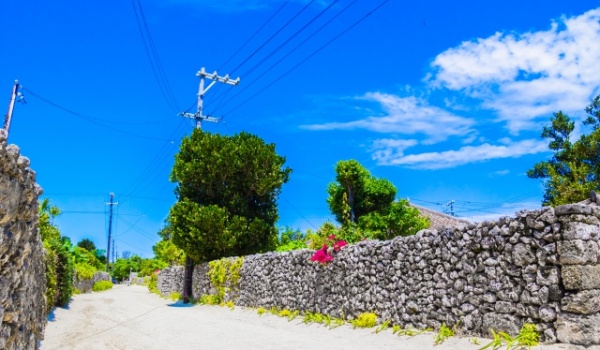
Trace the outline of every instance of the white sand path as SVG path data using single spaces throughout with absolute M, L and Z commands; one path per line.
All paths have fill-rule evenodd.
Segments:
M 259 316 L 255 310 L 236 307 L 233 311 L 226 307 L 208 306 L 183 306 L 149 293 L 145 287 L 117 285 L 112 290 L 74 296 L 67 309 L 59 308 L 55 309 L 47 326 L 41 350 L 96 349 L 100 350 L 121 349 L 125 350 L 204 349 L 218 350 L 223 349 L 304 349 L 308 350 L 335 349 L 354 349 L 359 350 L 382 349 L 422 350 L 444 350 L 455 349 L 476 350 L 481 347 L 470 343 L 468 338 L 452 337 L 438 347 L 434 345 L 434 333 L 427 333 L 412 337 L 392 335 L 391 329 L 374 335 L 373 329 L 354 329 L 350 326 L 343 326 L 331 330 L 318 324 L 303 325 L 300 317 L 289 322 L 284 318 L 268 314 Z M 548 350 L 569 349 L 573 347 L 562 345 L 536 347 L 533 349 Z M 483 339 L 482 344 L 490 341 Z

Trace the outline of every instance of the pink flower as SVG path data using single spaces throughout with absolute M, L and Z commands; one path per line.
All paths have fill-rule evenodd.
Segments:
M 343 240 L 339 240 L 333 246 L 333 250 L 335 251 L 337 251 L 342 250 L 340 249 L 344 247 L 348 244 Z
M 333 257 L 327 252 L 328 248 L 327 244 L 324 244 L 322 248 L 316 251 L 314 255 L 311 257 L 311 261 L 315 261 L 324 264 L 332 261 Z
M 329 241 L 330 240 L 335 241 L 336 238 L 335 235 L 331 234 L 333 235 L 328 236 Z

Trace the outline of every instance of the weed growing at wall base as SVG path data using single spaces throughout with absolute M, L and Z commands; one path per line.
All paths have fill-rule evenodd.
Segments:
M 92 290 L 95 292 L 103 291 L 106 290 L 111 289 L 113 288 L 113 284 L 111 281 L 101 280 L 103 281 L 98 281 L 93 285 Z
M 455 335 L 455 331 L 454 330 L 447 327 L 445 323 L 442 323 L 442 324 L 438 332 L 435 337 L 435 345 L 438 345 L 444 342 L 446 339 Z
M 365 312 L 358 315 L 356 319 L 351 321 L 351 323 L 354 327 L 355 328 L 370 328 L 375 326 L 377 322 L 377 315 L 372 312 L 368 312 L 370 313 Z
M 176 302 L 182 299 L 181 293 L 177 292 L 171 292 L 169 296 L 169 297 L 172 301 Z

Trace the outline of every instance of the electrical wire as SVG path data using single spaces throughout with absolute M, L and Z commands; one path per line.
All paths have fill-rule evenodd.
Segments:
M 265 70 L 261 75 L 265 75 L 266 74 L 281 63 L 288 57 L 311 39 L 346 11 L 359 0 L 354 0 L 347 5 L 335 15 L 323 24 L 316 30 L 301 42 L 297 45 L 285 55 L 278 60 Z M 257 77 L 249 83 L 244 84 L 244 85 L 241 89 L 237 90 L 235 95 L 228 99 L 224 100 L 227 94 L 219 98 L 215 98 L 216 102 L 220 100 L 221 102 L 214 107 L 215 113 L 218 112 L 219 108 L 223 105 L 231 101 L 241 94 L 257 82 L 262 77 Z M 228 90 L 228 94 L 229 92 L 232 90 Z
M 149 176 L 161 168 L 161 166 L 166 159 L 172 153 L 168 146 L 174 147 L 174 142 L 170 142 L 165 142 L 160 149 L 142 172 L 134 181 L 129 190 L 124 193 L 122 197 L 122 203 L 126 202 L 136 194 L 148 187 L 152 178 Z M 186 119 L 182 119 L 170 136 L 171 139 L 183 131 L 182 128 Z
M 139 0 L 132 0 L 132 5 L 134 9 L 135 16 L 147 57 L 150 63 L 154 76 L 164 98 L 167 103 L 172 110 L 177 113 L 179 110 L 178 105 L 167 78 L 156 48 L 144 14 L 142 6 Z
M 275 84 L 283 78 L 288 75 L 307 61 L 325 48 L 345 34 L 367 18 L 386 4 L 391 0 L 385 0 L 358 20 L 353 23 L 348 27 L 331 39 L 317 49 L 308 56 L 291 68 L 267 85 L 231 109 L 224 115 L 227 115 L 238 109 L 253 99 L 258 95 L 266 90 Z
M 232 58 L 236 56 L 258 33 L 283 9 L 289 2 L 291 0 L 286 0 L 264 23 L 238 48 L 222 65 L 217 68 L 217 70 L 221 70 L 226 64 L 230 62 Z
M 129 226 L 130 229 L 132 229 L 140 234 L 146 238 L 150 239 L 155 241 L 158 237 L 150 234 L 148 233 L 136 226 L 136 224 L 130 222 L 121 217 L 117 217 L 118 219 L 124 223 Z
M 89 116 L 72 110 L 62 106 L 45 98 L 29 89 L 21 87 L 25 91 L 30 95 L 56 108 L 94 124 L 98 125 L 110 130 L 130 136 L 147 139 L 153 140 L 164 141 L 171 141 L 166 139 L 154 137 L 138 134 L 123 130 L 115 128 L 111 126 L 107 125 L 102 122 L 98 121 L 100 119 L 94 118 Z
M 294 210 L 311 226 L 316 230 L 318 230 L 318 228 L 306 217 L 300 213 L 300 212 L 297 208 L 292 205 L 290 201 L 285 198 L 282 198 L 283 200 L 287 202 L 290 207 Z
M 253 72 L 265 62 L 278 52 L 297 36 L 324 14 L 334 5 L 340 0 L 334 0 L 327 6 L 305 24 L 279 45 L 247 71 L 241 75 L 245 77 L 250 75 Z
M 239 64 L 231 71 L 231 74 L 235 73 L 241 67 L 257 53 L 262 49 L 274 38 L 290 24 L 311 5 L 317 0 L 311 0 L 298 12 L 287 22 L 268 39 L 256 49 Z

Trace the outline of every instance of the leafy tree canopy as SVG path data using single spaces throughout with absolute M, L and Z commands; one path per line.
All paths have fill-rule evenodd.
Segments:
M 543 204 L 554 206 L 582 201 L 588 197 L 591 190 L 598 190 L 600 186 L 600 95 L 593 99 L 590 105 L 584 108 L 589 117 L 582 123 L 591 127 L 591 133 L 583 134 L 574 142 L 570 141 L 575 127 L 575 122 L 567 115 L 560 111 L 554 114 L 551 120 L 551 124 L 544 127 L 542 131 L 541 137 L 550 140 L 549 149 L 554 153 L 550 160 L 536 163 L 527 173 L 528 177 L 536 179 L 542 179 L 545 190 Z
M 191 136 L 183 139 L 171 175 L 171 180 L 177 183 L 176 191 L 179 201 L 172 207 L 169 217 L 172 233 L 173 242 L 182 249 L 189 257 L 198 262 L 216 259 L 224 256 L 249 254 L 274 249 L 277 234 L 274 225 L 278 218 L 278 214 L 276 201 L 283 184 L 289 180 L 291 169 L 284 166 L 285 158 L 275 153 L 275 144 L 267 144 L 257 136 L 244 132 L 231 136 L 206 133 L 196 128 Z
M 185 259 L 185 253 L 172 242 L 172 240 L 161 240 L 152 248 L 156 258 L 157 259 L 166 263 L 169 265 L 178 265 L 183 266 Z
M 351 242 L 364 238 L 389 239 L 401 235 L 413 235 L 419 230 L 429 226 L 429 219 L 422 217 L 416 208 L 410 206 L 407 200 L 395 200 L 397 189 L 391 182 L 385 179 L 379 179 L 373 176 L 356 160 L 338 161 L 335 168 L 337 180 L 329 184 L 327 191 L 329 195 L 327 201 L 331 211 L 342 225 L 342 230 L 339 235 Z
M 86 249 L 89 252 L 94 252 L 96 249 L 94 242 L 89 239 L 85 238 L 85 239 L 80 240 L 77 244 L 78 247 Z

